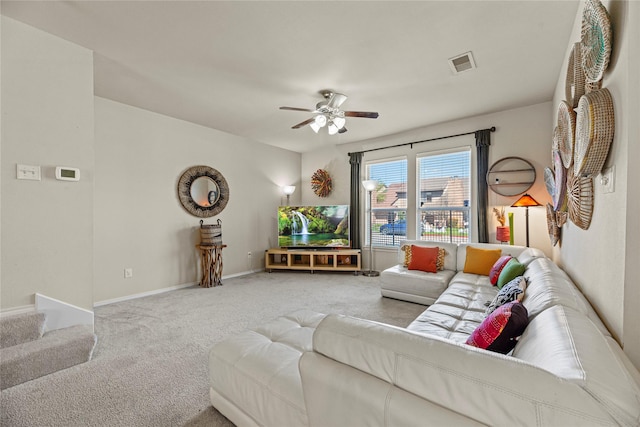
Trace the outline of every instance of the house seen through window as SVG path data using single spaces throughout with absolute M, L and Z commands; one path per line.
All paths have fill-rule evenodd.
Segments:
M 367 243 L 369 236 L 369 227 L 372 227 L 371 238 L 374 246 L 398 246 L 400 241 L 406 239 L 446 242 L 468 242 L 470 235 L 471 186 L 470 169 L 471 156 L 468 148 L 456 151 L 439 154 L 422 154 L 417 156 L 415 168 L 416 185 L 407 186 L 408 164 L 407 159 L 393 159 L 370 162 L 366 165 L 367 179 L 378 180 L 378 185 L 372 193 L 372 204 L 370 212 L 367 198 L 367 217 L 365 222 Z M 407 214 L 416 220 L 408 222 L 416 225 L 408 229 Z M 407 203 L 409 197 L 415 199 L 415 205 Z M 415 209 L 408 210 L 413 205 Z

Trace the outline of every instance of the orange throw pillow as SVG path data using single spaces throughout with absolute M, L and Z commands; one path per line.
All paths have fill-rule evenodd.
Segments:
M 410 270 L 417 270 L 436 273 L 437 271 L 437 262 L 439 251 L 439 247 L 423 247 L 415 245 L 411 245 L 411 250 L 412 256 L 407 268 Z
M 502 251 L 501 249 L 484 249 L 467 246 L 466 251 L 466 257 L 463 272 L 468 273 L 489 276 L 491 269 L 498 259 L 500 258 Z

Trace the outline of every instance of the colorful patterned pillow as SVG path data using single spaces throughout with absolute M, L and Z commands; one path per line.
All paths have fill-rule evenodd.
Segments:
M 517 259 L 513 258 L 506 264 L 499 275 L 497 283 L 497 287 L 500 289 L 506 284 L 515 278 L 524 274 L 526 267 L 524 264 L 519 263 Z
M 521 336 L 529 322 L 527 309 L 520 302 L 515 301 L 505 304 L 499 307 L 490 314 L 472 333 L 467 340 L 466 344 L 480 348 L 501 353 L 506 354 L 514 348 L 517 342 L 517 338 Z
M 489 315 L 496 309 L 502 305 L 509 302 L 516 301 L 521 302 L 524 297 L 524 293 L 526 289 L 527 283 L 523 276 L 518 276 L 503 287 L 489 304 L 485 312 L 485 316 Z
M 412 249 L 411 249 L 413 245 L 404 245 L 399 248 L 405 253 L 403 266 L 407 268 L 411 261 L 412 253 Z M 444 248 L 439 248 L 438 257 L 436 263 L 436 268 L 438 272 L 444 270 L 444 266 L 446 251 Z
M 411 260 L 412 253 L 411 249 L 411 245 L 404 245 L 399 248 L 405 253 L 403 266 L 407 268 Z
M 446 253 L 446 250 L 443 248 L 439 248 L 438 256 L 436 264 L 437 264 L 437 270 L 440 271 L 444 270 L 444 265 Z
M 496 285 L 498 281 L 498 278 L 501 272 L 506 265 L 513 257 L 509 255 L 504 255 L 499 258 L 493 266 L 490 271 L 489 276 L 491 284 Z
M 424 247 L 415 245 L 411 245 L 411 260 L 408 266 L 408 270 L 417 270 L 434 273 L 437 272 L 437 260 L 439 251 L 439 247 Z
M 467 246 L 466 251 L 466 257 L 463 272 L 487 276 L 489 276 L 492 267 L 501 256 L 502 250 L 500 249 L 488 249 L 476 248 L 471 246 Z

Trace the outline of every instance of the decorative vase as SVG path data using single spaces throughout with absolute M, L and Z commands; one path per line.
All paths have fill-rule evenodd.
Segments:
M 496 239 L 500 242 L 509 242 L 510 240 L 510 227 L 508 226 L 498 226 L 496 230 Z

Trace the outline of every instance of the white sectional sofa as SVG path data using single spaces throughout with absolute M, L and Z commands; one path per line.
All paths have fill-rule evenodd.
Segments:
M 407 329 L 336 314 L 325 315 L 304 310 L 280 318 L 227 339 L 211 348 L 209 364 L 211 401 L 214 407 L 239 426 L 422 426 L 427 425 L 640 426 L 640 376 L 584 297 L 564 272 L 538 250 L 511 246 L 472 244 L 448 247 L 447 273 L 409 273 L 401 267 L 394 267 L 382 273 L 383 291 L 413 302 L 415 296 L 435 300 Z M 510 355 L 504 355 L 464 344 L 468 337 L 484 319 L 486 305 L 498 292 L 486 276 L 462 272 L 467 246 L 490 248 L 499 247 L 526 265 L 525 276 L 528 283 L 522 303 L 528 311 L 529 323 Z M 425 294 L 424 283 L 431 293 L 450 274 L 439 297 Z

